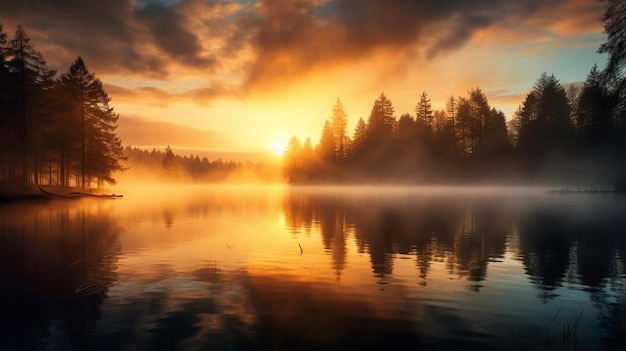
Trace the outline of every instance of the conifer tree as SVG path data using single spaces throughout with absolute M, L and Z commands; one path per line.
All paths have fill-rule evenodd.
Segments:
M 434 116 L 432 108 L 431 101 L 428 97 L 427 92 L 423 91 L 420 96 L 420 99 L 416 105 L 415 109 L 416 115 L 416 123 L 418 124 L 418 128 L 423 129 L 430 129 L 432 132 L 432 128 L 433 120 Z
M 391 137 L 396 127 L 396 123 L 394 115 L 394 109 L 391 102 L 383 92 L 375 102 L 372 108 L 368 122 L 368 138 L 370 138 L 379 141 Z
M 7 35 L 4 31 L 3 26 L 0 22 L 0 181 L 7 181 L 12 170 L 12 152 L 13 145 L 11 142 L 14 136 L 10 119 L 11 117 L 10 111 L 9 86 L 8 82 L 9 78 L 6 59 L 7 43 Z
M 608 141 L 609 136 L 612 126 L 610 97 L 602 82 L 601 72 L 598 70 L 596 65 L 594 65 L 588 75 L 578 100 L 576 117 L 576 127 L 584 148 L 596 148 L 601 144 Z
M 72 64 L 67 72 L 61 76 L 61 82 L 65 96 L 65 100 L 70 118 L 74 123 L 80 137 L 80 187 L 86 187 L 93 179 L 100 183 L 105 182 L 114 184 L 115 180 L 111 177 L 113 172 L 122 168 L 119 162 L 123 157 L 121 141 L 115 133 L 119 116 L 113 112 L 113 108 L 109 104 L 111 100 L 104 89 L 100 80 L 91 72 L 87 68 L 80 55 Z
M 29 181 L 29 160 L 38 150 L 32 150 L 34 132 L 42 130 L 46 123 L 46 118 L 48 114 L 46 103 L 46 91 L 50 89 L 53 83 L 53 78 L 56 72 L 48 68 L 42 54 L 34 49 L 24 29 L 18 25 L 14 38 L 10 42 L 5 52 L 8 75 L 9 105 L 10 113 L 13 117 L 11 123 L 13 146 L 13 150 L 15 157 L 13 165 L 13 180 L 25 183 Z M 36 182 L 36 174 L 31 180 Z M 33 159 L 32 165 L 38 160 Z
M 348 138 L 346 134 L 347 118 L 347 114 L 344 109 L 343 104 L 338 97 L 334 106 L 333 105 L 331 120 L 331 126 L 335 141 L 336 145 L 336 150 L 335 152 L 337 161 L 342 162 L 346 155 L 346 145 L 348 141 Z

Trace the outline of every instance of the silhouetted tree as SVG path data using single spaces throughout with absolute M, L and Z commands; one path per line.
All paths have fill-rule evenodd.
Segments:
M 550 158 L 555 159 L 566 155 L 571 147 L 571 140 L 572 130 L 568 100 L 564 89 L 554 76 L 543 73 L 535 85 L 533 90 L 527 96 L 516 115 L 518 126 L 518 136 L 517 149 L 519 153 L 526 162 L 526 166 L 533 165 L 538 168 Z
M 484 130 L 484 138 L 482 144 L 483 154 L 486 160 L 491 163 L 500 161 L 510 156 L 511 148 L 510 140 L 508 136 L 506 122 L 506 118 L 503 112 L 492 108 L 487 115 L 486 118 Z
M 0 71 L 5 72 L 7 71 L 6 62 L 6 54 L 7 46 L 6 48 L 8 37 L 1 22 L 0 24 L 0 49 L 1 47 L 0 54 Z
M 179 176 L 178 169 L 178 163 L 171 147 L 167 145 L 162 161 L 162 167 L 168 177 L 172 178 L 176 178 Z
M 353 156 L 353 158 L 358 156 L 362 154 L 362 151 L 366 141 L 367 135 L 367 126 L 363 118 L 359 118 L 355 127 L 353 136 L 351 146 L 349 150 L 349 155 Z
M 416 148 L 415 153 L 417 158 L 417 162 L 421 165 L 422 171 L 425 165 L 430 164 L 431 158 L 433 139 L 433 121 L 434 117 L 430 99 L 425 91 L 421 93 L 420 98 L 415 108 L 416 117 L 415 120 L 415 128 Z
M 6 59 L 7 43 L 7 35 L 4 31 L 2 24 L 0 22 L 0 180 L 8 180 L 13 171 L 14 162 L 13 161 L 13 155 L 14 147 L 13 142 L 16 132 L 14 132 L 11 119 L 11 112 L 10 105 L 11 103 L 9 85 L 9 73 Z
M 429 99 L 427 94 L 424 90 L 420 95 L 420 99 L 416 105 L 415 109 L 416 115 L 416 122 L 419 130 L 424 130 L 419 134 L 423 133 L 425 134 L 429 132 L 428 131 L 432 132 L 433 122 L 434 117 L 430 99 Z
M 404 113 L 406 114 L 401 115 L 398 121 L 398 140 L 401 145 L 406 145 L 406 147 L 410 143 L 415 139 L 415 119 L 408 113 Z
M 463 160 L 466 160 L 473 151 L 470 136 L 471 112 L 471 106 L 469 100 L 460 96 L 457 100 L 455 125 L 456 125 L 455 131 L 457 136 L 458 143 L 457 143 Z
M 333 132 L 333 136 L 335 141 L 336 150 L 335 151 L 336 159 L 339 163 L 343 163 L 343 161 L 346 156 L 346 146 L 348 142 L 348 137 L 346 133 L 347 119 L 347 115 L 345 111 L 342 103 L 338 97 L 336 102 L 332 109 L 331 122 L 331 127 Z
M 433 157 L 432 161 L 435 168 L 440 174 L 448 179 L 454 175 L 450 173 L 454 171 L 454 167 L 458 162 L 456 145 L 457 145 L 454 126 L 454 119 L 443 110 L 435 111 L 435 123 L 434 137 L 432 149 L 432 153 Z
M 362 163 L 366 165 L 366 172 L 377 178 L 382 173 L 390 171 L 389 166 L 393 162 L 391 156 L 394 146 L 394 138 L 397 128 L 392 102 L 388 99 L 383 92 L 374 103 L 367 124 L 367 136 L 365 140 L 363 153 L 368 155 L 367 159 L 364 159 Z
M 114 185 L 115 181 L 112 177 L 112 172 L 122 169 L 119 162 L 123 157 L 121 141 L 114 132 L 117 126 L 118 115 L 113 112 L 113 108 L 109 106 L 110 98 L 104 89 L 100 80 L 91 72 L 87 68 L 80 55 L 72 64 L 67 72 L 61 76 L 61 82 L 68 107 L 67 111 L 75 122 L 79 130 L 81 155 L 80 164 L 80 187 L 86 187 L 94 178 L 100 185 L 103 181 Z
M 335 162 L 337 158 L 336 152 L 337 144 L 331 124 L 327 119 L 324 124 L 324 125 L 319 143 L 317 146 L 317 151 L 322 168 L 317 171 L 324 172 L 329 172 L 332 166 Z
M 29 182 L 29 159 L 39 151 L 31 148 L 33 134 L 41 130 L 46 124 L 46 120 L 49 116 L 49 111 L 46 107 L 46 92 L 53 84 L 52 78 L 57 72 L 48 68 L 42 54 L 34 49 L 24 29 L 18 25 L 15 36 L 10 42 L 5 52 L 7 68 L 9 73 L 8 77 L 10 113 L 13 117 L 10 125 L 13 132 L 13 150 L 15 157 L 12 168 L 12 179 L 24 183 Z M 36 183 L 36 174 L 30 179 Z M 36 164 L 37 160 L 33 159 L 31 164 Z
M 448 123 L 448 117 L 444 110 L 435 110 L 433 114 L 433 122 L 432 126 L 433 130 L 434 133 L 438 133 L 442 131 L 446 126 Z
M 367 136 L 369 140 L 375 143 L 378 143 L 390 138 L 393 134 L 396 128 L 396 121 L 394 115 L 394 109 L 391 101 L 387 98 L 385 94 L 382 92 L 378 99 L 375 101 L 370 114 L 367 126 Z
M 301 153 L 302 145 L 298 138 L 295 135 L 290 138 L 288 142 L 287 147 L 284 153 L 284 172 L 288 182 L 293 183 L 299 181 L 301 169 L 302 158 Z
M 602 19 L 604 26 L 604 31 L 607 35 L 607 41 L 601 45 L 598 51 L 600 53 L 606 53 L 609 55 L 607 64 L 602 73 L 602 80 L 609 97 L 609 105 L 612 109 L 613 127 L 611 141 L 611 152 L 614 156 L 612 162 L 617 176 L 616 183 L 619 183 L 621 189 L 626 182 L 626 163 L 623 155 L 626 154 L 626 78 L 624 74 L 624 67 L 626 64 L 626 22 L 624 19 L 626 16 L 626 7 L 623 1 L 619 0 L 606 0 L 607 5 L 605 13 Z
M 582 139 L 583 146 L 586 150 L 599 148 L 599 144 L 607 142 L 612 125 L 611 116 L 611 108 L 610 99 L 607 91 L 602 83 L 601 72 L 598 70 L 596 65 L 594 65 L 587 77 L 579 97 L 576 118 L 576 125 L 578 132 Z
M 604 78 L 614 93 L 616 97 L 620 97 L 626 88 L 626 80 L 623 74 L 623 70 L 626 63 L 626 23 L 623 18 L 626 18 L 626 7 L 622 0 L 606 0 L 607 4 L 606 10 L 602 20 L 604 23 L 604 31 L 607 35 L 607 41 L 601 45 L 598 51 L 600 53 L 606 53 L 609 55 L 607 65 L 604 71 Z

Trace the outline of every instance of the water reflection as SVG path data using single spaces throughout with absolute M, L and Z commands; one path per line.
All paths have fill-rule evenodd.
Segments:
M 54 345 L 62 348 L 85 349 L 89 336 L 95 331 L 95 324 L 101 314 L 100 307 L 107 295 L 108 290 L 115 282 L 116 255 L 119 250 L 118 238 L 120 229 L 110 215 L 110 208 L 104 203 L 91 202 L 84 200 L 81 206 L 68 202 L 60 202 L 52 204 L 25 204 L 21 206 L 0 207 L 0 285 L 0 329 L 3 349 L 44 349 Z
M 498 268 L 507 257 L 523 263 L 525 274 L 536 289 L 536 295 L 544 306 L 553 301 L 558 304 L 573 302 L 581 316 L 589 301 L 598 314 L 599 325 L 603 330 L 602 345 L 610 349 L 625 345 L 626 321 L 626 268 L 624 262 L 626 243 L 626 199 L 618 196 L 543 196 L 539 198 L 524 198 L 501 196 L 485 198 L 468 197 L 424 196 L 397 198 L 355 197 L 294 191 L 285 198 L 284 211 L 293 235 L 309 235 L 318 228 L 338 280 L 343 270 L 351 264 L 347 256 L 352 241 L 358 252 L 369 256 L 371 272 L 378 284 L 394 284 L 396 265 L 403 259 L 412 258 L 415 262 L 414 272 L 418 284 L 426 287 L 433 278 L 440 279 L 441 270 L 432 271 L 433 265 L 444 264 L 449 279 L 464 279 L 468 290 L 478 292 L 487 284 L 492 289 L 498 285 L 514 283 L 519 277 L 514 274 L 489 278 L 490 266 Z M 551 341 L 546 330 L 531 337 L 541 346 L 558 347 L 559 341 Z M 552 323 L 563 308 L 561 304 L 560 310 L 553 307 L 549 322 L 544 321 L 545 330 L 553 329 Z M 522 293 L 515 290 L 508 298 L 510 303 L 521 303 L 521 308 L 527 307 L 513 295 Z M 584 296 L 572 297 L 576 291 L 583 291 L 588 298 L 584 300 L 577 300 Z M 568 323 L 573 323 L 576 311 L 570 311 Z M 587 318 L 594 321 L 593 308 Z M 540 323 L 529 320 L 528 325 Z
M 338 276 L 346 264 L 347 240 L 351 235 L 359 252 L 369 254 L 373 273 L 381 284 L 388 284 L 393 277 L 394 261 L 400 256 L 409 255 L 414 256 L 418 275 L 422 285 L 427 285 L 431 262 L 445 262 L 449 273 L 476 283 L 472 287 L 478 290 L 478 283 L 486 278 L 488 263 L 502 259 L 506 249 L 506 243 L 513 221 L 510 211 L 502 201 L 490 199 L 478 202 L 473 198 L 423 197 L 398 199 L 393 197 L 385 199 L 361 197 L 356 199 L 333 195 L 302 192 L 291 192 L 286 198 L 284 208 L 287 224 L 295 235 L 301 230 L 309 234 L 313 226 L 318 225 L 324 247 L 330 254 Z
M 586 199 L 556 198 L 551 202 L 540 204 L 527 210 L 521 217 L 519 225 L 520 247 L 520 255 L 533 282 L 542 290 L 550 291 L 561 286 L 565 283 L 580 284 L 590 291 L 598 291 L 608 283 L 622 277 L 625 271 L 623 261 L 626 245 L 626 209 L 624 199 L 619 197 L 599 198 L 590 197 Z
M 401 189 L 369 192 L 300 188 L 244 189 L 213 187 L 180 189 L 148 198 L 129 197 L 121 201 L 87 201 L 0 207 L 0 256 L 1 308 L 5 311 L 0 318 L 3 348 L 11 349 L 64 348 L 164 350 L 179 349 L 377 349 L 410 348 L 445 349 L 560 348 L 563 329 L 582 313 L 579 330 L 568 342 L 581 348 L 618 349 L 625 346 L 626 324 L 626 200 L 618 196 L 554 196 L 545 194 L 424 192 Z
M 373 273 L 381 283 L 388 283 L 393 273 L 394 261 L 401 255 L 410 255 L 415 257 L 418 276 L 427 284 L 430 267 L 433 262 L 445 262 L 448 273 L 478 284 L 486 279 L 488 264 L 501 262 L 508 250 L 517 252 L 517 259 L 522 261 L 530 278 L 540 290 L 553 290 L 566 282 L 579 284 L 595 289 L 603 286 L 607 279 L 618 280 L 623 273 L 626 224 L 626 208 L 622 198 L 610 198 L 608 203 L 601 201 L 601 207 L 595 207 L 597 201 L 606 199 L 579 199 L 573 202 L 565 198 L 548 198 L 531 202 L 502 197 L 476 199 L 471 197 L 422 197 L 398 199 L 387 199 L 360 197 L 356 199 L 341 196 L 294 191 L 285 198 L 284 209 L 287 225 L 295 236 L 302 232 L 309 236 L 313 227 L 318 226 L 325 249 L 329 252 L 337 275 L 346 266 L 347 239 L 353 235 L 358 252 L 369 254 Z

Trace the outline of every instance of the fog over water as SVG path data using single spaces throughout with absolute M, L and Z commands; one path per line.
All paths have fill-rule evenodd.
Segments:
M 0 206 L 0 296 L 2 349 L 240 349 L 380 349 L 384 348 L 547 349 L 618 349 L 626 345 L 626 263 L 626 198 L 612 193 L 551 193 L 540 187 L 326 187 L 134 184 L 125 183 L 114 191 L 125 194 L 123 199 L 91 199 L 7 204 Z

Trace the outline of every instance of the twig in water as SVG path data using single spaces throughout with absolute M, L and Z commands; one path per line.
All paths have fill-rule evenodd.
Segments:
M 298 245 L 300 249 L 300 255 L 304 254 L 303 253 L 303 250 L 301 245 L 300 244 L 299 242 Z
M 558 316 L 562 309 L 563 309 L 564 305 L 562 306 L 561 307 L 552 318 L 550 321 L 550 324 L 552 324 L 552 323 L 557 316 Z

